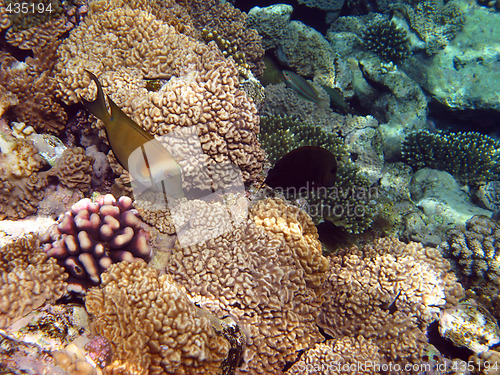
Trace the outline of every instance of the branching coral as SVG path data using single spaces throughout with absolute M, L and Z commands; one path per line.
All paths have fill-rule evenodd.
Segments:
M 335 338 L 362 335 L 379 347 L 379 354 L 387 361 L 405 363 L 409 362 L 420 363 L 427 343 L 426 328 L 436 317 L 445 304 L 455 304 L 463 295 L 463 290 L 453 274 L 449 272 L 449 264 L 435 248 L 424 248 L 418 243 L 405 244 L 395 239 L 384 238 L 365 246 L 361 249 L 354 247 L 330 256 L 331 265 L 325 286 L 326 290 L 320 316 L 321 327 Z
M 230 314 L 247 335 L 247 344 L 240 372 L 256 374 L 279 374 L 286 362 L 295 360 L 298 352 L 322 340 L 316 324 L 321 297 L 319 285 L 326 275 L 326 260 L 321 254 L 317 235 L 310 219 L 303 213 L 279 200 L 259 202 L 251 211 L 250 217 L 230 232 L 202 243 L 182 248 L 176 244 L 174 249 L 165 252 L 166 270 L 180 284 L 186 287 L 193 299 L 219 316 Z
M 259 120 L 254 105 L 239 88 L 237 69 L 231 61 L 225 59 L 214 43 L 206 45 L 182 34 L 149 13 L 126 6 L 102 11 L 103 3 L 98 1 L 91 4 L 89 15 L 81 25 L 73 30 L 58 50 L 59 60 L 57 67 L 61 98 L 68 103 L 76 102 L 77 94 L 93 97 L 95 93 L 93 86 L 88 89 L 89 79 L 83 69 L 95 72 L 101 80 L 106 92 L 119 107 L 145 129 L 155 135 L 164 135 L 180 127 L 196 126 L 203 151 L 217 162 L 230 161 L 241 169 L 245 182 L 251 182 L 260 172 L 263 153 L 258 144 L 257 137 Z M 164 77 L 168 81 L 159 91 L 147 91 L 144 77 Z M 109 55 L 110 44 L 115 52 Z
M 55 260 L 48 257 L 40 247 L 38 238 L 32 237 L 23 237 L 12 243 L 0 249 L 0 327 L 4 328 L 14 320 L 23 316 L 47 302 L 54 302 L 66 293 L 66 281 L 67 275 L 62 267 L 58 266 Z
M 398 62 L 407 58 L 410 54 L 410 46 L 408 37 L 405 31 L 397 26 L 392 20 L 386 20 L 379 22 L 374 22 L 366 26 L 362 36 L 366 48 L 374 52 L 384 60 L 389 61 Z
M 169 275 L 160 275 L 158 271 L 149 267 L 142 260 L 134 263 L 122 262 L 111 266 L 101 277 L 102 282 L 99 288 L 93 288 L 88 291 L 85 300 L 87 310 L 92 317 L 92 328 L 95 333 L 103 336 L 112 343 L 114 353 L 112 363 L 104 370 L 109 374 L 198 374 L 221 374 L 224 360 L 229 356 L 230 343 L 214 329 L 212 322 L 218 320 L 214 317 L 210 317 L 191 302 L 186 294 Z
M 446 171 L 451 174 L 460 182 L 464 184 L 477 185 L 492 180 L 497 180 L 500 172 L 500 143 L 494 139 L 486 135 L 475 132 L 439 133 L 431 133 L 425 130 L 409 134 L 403 143 L 402 152 L 403 160 L 415 169 L 427 167 Z
M 131 262 L 140 258 L 148 260 L 151 258 L 151 250 L 148 245 L 146 235 L 135 212 L 131 210 L 132 202 L 129 197 L 121 197 L 118 201 L 111 195 L 99 196 L 94 203 L 88 198 L 81 200 L 73 205 L 70 211 L 65 213 L 60 222 L 49 230 L 44 237 L 45 251 L 48 255 L 57 259 L 59 264 L 65 268 L 70 275 L 69 281 L 71 290 L 80 293 L 89 286 L 98 284 L 101 273 L 113 263 L 125 260 Z
M 351 233 L 360 233 L 370 227 L 372 221 L 373 211 L 368 180 L 361 175 L 350 159 L 343 138 L 327 132 L 320 127 L 302 123 L 286 116 L 267 116 L 261 118 L 261 140 L 263 147 L 269 155 L 269 160 L 274 163 L 287 153 L 298 147 L 305 146 L 317 146 L 326 148 L 337 158 L 338 168 L 335 182 L 332 187 L 319 189 L 313 188 L 303 192 L 310 206 L 309 213 L 318 222 L 324 218 Z M 301 197 L 296 196 L 291 198 L 296 199 Z

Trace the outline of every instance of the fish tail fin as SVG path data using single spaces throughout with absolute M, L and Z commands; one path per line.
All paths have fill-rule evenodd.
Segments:
M 89 71 L 85 69 L 85 71 L 95 83 L 97 87 L 97 94 L 96 99 L 92 101 L 88 101 L 84 99 L 80 96 L 80 100 L 87 110 L 93 114 L 93 115 L 101 120 L 106 123 L 111 119 L 111 115 L 108 113 L 106 105 L 105 96 L 101 85 L 99 81 L 95 75 Z

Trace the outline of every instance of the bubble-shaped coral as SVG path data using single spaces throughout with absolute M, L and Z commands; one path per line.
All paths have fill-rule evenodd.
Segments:
M 70 275 L 68 289 L 75 292 L 80 293 L 89 286 L 99 284 L 100 276 L 111 264 L 124 260 L 132 262 L 140 258 L 149 260 L 151 256 L 151 250 L 147 241 L 147 236 L 135 212 L 132 208 L 132 200 L 124 195 L 117 200 L 110 194 L 104 196 L 99 196 L 94 203 L 88 198 L 81 200 L 73 205 L 70 210 L 63 215 L 59 222 L 49 229 L 44 237 L 45 246 L 44 250 L 48 255 L 56 258 L 59 264 L 65 268 Z
M 102 282 L 99 288 L 91 288 L 85 298 L 85 305 L 93 319 L 92 328 L 98 334 L 103 336 L 112 343 L 114 351 L 112 362 L 106 369 L 108 374 L 177 374 L 181 375 L 202 374 L 222 374 L 229 375 L 235 373 L 221 371 L 230 353 L 230 344 L 223 335 L 219 334 L 213 324 L 218 325 L 216 316 L 207 317 L 208 312 L 197 307 L 188 297 L 183 288 L 179 287 L 170 275 L 160 275 L 159 271 L 148 266 L 143 260 L 134 263 L 122 262 L 112 265 L 102 276 Z
M 428 168 L 443 170 L 451 174 L 460 182 L 464 184 L 477 185 L 492 180 L 498 179 L 500 172 L 500 142 L 486 135 L 475 132 L 468 132 L 432 133 L 426 130 L 408 134 L 402 146 L 402 154 L 403 160 L 415 169 Z
M 408 37 L 405 31 L 397 26 L 392 20 L 385 20 L 380 22 L 373 22 L 367 25 L 362 36 L 366 48 L 380 56 L 383 60 L 396 62 L 406 59 L 410 54 L 410 45 Z

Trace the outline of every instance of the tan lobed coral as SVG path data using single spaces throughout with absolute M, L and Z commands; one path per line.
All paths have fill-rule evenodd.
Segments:
M 20 219 L 35 213 L 38 208 L 38 204 L 44 197 L 44 189 L 54 180 L 66 187 L 83 191 L 88 191 L 90 184 L 93 158 L 85 155 L 85 151 L 81 148 L 73 148 L 65 150 L 52 168 L 46 171 L 40 171 L 44 163 L 38 151 L 31 140 L 22 138 L 15 139 L 8 136 L 0 136 L 0 219 Z
M 334 338 L 359 335 L 371 340 L 380 348 L 379 353 L 387 361 L 406 363 L 410 362 L 419 363 L 427 345 L 426 328 L 438 315 L 440 309 L 457 303 L 464 293 L 454 274 L 449 271 L 450 267 L 448 261 L 443 258 L 437 249 L 424 247 L 417 243 L 405 244 L 396 239 L 382 238 L 360 249 L 353 247 L 330 256 L 331 265 L 325 287 L 324 301 L 321 309 L 320 322 L 321 327 Z
M 92 328 L 95 333 L 103 336 L 113 344 L 113 362 L 103 370 L 107 374 L 201 374 L 220 374 L 223 363 L 229 353 L 230 346 L 227 340 L 216 333 L 209 318 L 205 315 L 200 313 L 200 309 L 191 302 L 183 289 L 168 275 L 160 275 L 158 271 L 148 266 L 142 259 L 134 263 L 122 262 L 113 265 L 101 276 L 102 282 L 100 286 L 89 290 L 85 299 L 86 308 L 92 318 Z
M 264 154 L 257 140 L 259 118 L 254 104 L 239 87 L 237 67 L 229 60 L 225 59 L 213 42 L 206 45 L 180 33 L 148 12 L 124 6 L 107 10 L 110 2 L 96 1 L 91 3 L 88 17 L 76 28 L 58 49 L 59 60 L 56 67 L 59 84 L 59 95 L 67 104 L 76 102 L 79 94 L 89 99 L 95 97 L 95 85 L 90 85 L 90 79 L 83 70 L 88 69 L 97 75 L 110 98 L 128 115 L 147 131 L 155 135 L 164 135 L 180 127 L 196 126 L 203 151 L 217 162 L 226 161 L 232 162 L 241 169 L 245 182 L 252 182 L 260 172 Z M 157 91 L 148 91 L 145 78 L 163 77 L 169 81 Z
M 257 203 L 251 210 L 251 214 L 257 226 L 261 226 L 267 230 L 282 236 L 293 251 L 293 255 L 299 262 L 305 273 L 305 278 L 308 286 L 312 288 L 319 288 L 325 279 L 329 264 L 327 259 L 322 254 L 322 246 L 318 239 L 318 231 L 311 218 L 308 214 L 297 207 L 286 203 L 280 199 L 266 199 Z
M 93 166 L 94 158 L 90 156 L 87 156 L 84 149 L 80 147 L 67 148 L 58 159 L 55 165 L 48 171 L 48 175 L 56 177 L 61 185 L 73 189 L 77 189 L 83 192 L 87 192 L 89 190 L 93 171 Z
M 281 374 L 286 362 L 295 360 L 299 352 L 323 340 L 316 323 L 322 298 L 308 284 L 315 286 L 326 274 L 325 266 L 326 259 L 318 253 L 320 246 L 317 235 L 310 226 L 312 220 L 280 200 L 262 202 L 251 209 L 250 216 L 229 232 L 218 237 L 192 246 L 181 247 L 177 244 L 174 248 L 163 252 L 166 263 L 166 271 L 180 284 L 186 287 L 191 297 L 219 317 L 230 314 L 247 335 L 247 344 L 243 358 L 244 363 L 238 372 L 256 374 Z
M 63 268 L 57 265 L 56 260 L 48 257 L 39 246 L 39 238 L 32 236 L 22 237 L 16 241 L 1 248 L 0 253 L 0 270 L 1 274 L 0 285 L 0 327 L 3 328 L 9 325 L 12 321 L 25 315 L 47 302 L 53 303 L 66 293 L 66 275 Z
M 17 97 L 18 102 L 11 110 L 15 121 L 23 122 L 41 132 L 58 134 L 64 127 L 68 118 L 65 110 L 55 98 L 54 93 L 57 86 L 52 74 L 55 61 L 55 51 L 59 45 L 58 41 L 53 40 L 42 46 L 33 47 L 33 57 L 28 57 L 22 62 L 7 54 L 2 54 L 0 60 L 0 82 L 4 89 Z
M 333 339 L 317 344 L 302 355 L 299 361 L 294 364 L 285 374 L 290 375 L 335 375 L 345 374 L 368 375 L 381 374 L 374 366 L 382 363 L 382 359 L 378 351 L 377 345 L 371 340 L 367 339 L 361 336 L 355 337 L 344 337 L 337 339 Z

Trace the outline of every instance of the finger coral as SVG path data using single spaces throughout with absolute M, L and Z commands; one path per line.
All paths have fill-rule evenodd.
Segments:
M 223 336 L 218 334 L 210 318 L 191 302 L 183 289 L 179 287 L 170 275 L 160 275 L 158 271 L 150 267 L 142 260 L 134 263 L 122 262 L 112 265 L 102 276 L 102 282 L 99 288 L 91 288 L 87 293 L 85 299 L 86 308 L 92 318 L 92 328 L 94 332 L 105 337 L 113 346 L 113 362 L 104 369 L 107 374 L 197 374 L 232 374 L 233 372 L 222 372 L 223 365 L 230 352 L 230 344 Z
M 183 247 L 178 246 L 165 252 L 166 270 L 179 284 L 185 287 L 192 298 L 218 316 L 231 315 L 248 337 L 240 372 L 255 374 L 280 374 L 287 361 L 294 361 L 300 351 L 308 348 L 323 339 L 316 325 L 321 298 L 319 284 L 323 281 L 327 271 L 326 259 L 320 253 L 321 246 L 310 218 L 280 200 L 273 201 L 269 200 L 258 204 L 252 208 L 249 217 L 231 231 L 220 236 L 195 245 Z
M 53 303 L 66 293 L 66 281 L 67 275 L 54 259 L 48 257 L 40 247 L 40 241 L 36 236 L 23 237 L 12 243 L 0 248 L 0 270 L 1 274 L 0 285 L 0 327 L 5 328 L 14 320 L 23 316 L 47 302 Z
M 58 223 L 48 230 L 43 239 L 46 243 L 44 250 L 48 255 L 57 259 L 58 263 L 67 270 L 70 276 L 68 280 L 68 289 L 81 294 L 88 287 L 99 283 L 101 273 L 113 263 L 125 260 L 131 262 L 140 258 L 149 260 L 151 256 L 151 250 L 148 245 L 146 233 L 132 208 L 132 200 L 127 197 L 122 197 L 117 200 L 110 194 L 103 196 L 99 196 L 94 203 L 88 198 L 81 200 L 73 205 L 70 211 L 65 213 Z
M 441 309 L 457 303 L 464 295 L 462 287 L 456 280 L 455 275 L 449 272 L 450 265 L 435 248 L 424 248 L 418 243 L 405 244 L 396 239 L 382 238 L 359 249 L 355 247 L 343 250 L 330 256 L 330 268 L 325 286 L 324 301 L 321 309 L 320 322 L 321 327 L 334 338 L 361 335 L 378 346 L 380 357 L 389 362 L 410 363 L 420 363 L 427 344 L 426 329 L 431 322 L 436 319 Z
M 214 43 L 205 44 L 180 33 L 148 12 L 126 6 L 109 9 L 108 4 L 98 1 L 90 4 L 89 16 L 79 26 L 73 30 L 57 51 L 59 59 L 56 68 L 59 85 L 59 95 L 67 103 L 75 103 L 79 94 L 86 98 L 95 96 L 95 86 L 89 86 L 90 81 L 83 69 L 94 72 L 99 78 L 107 94 L 123 111 L 147 131 L 157 136 L 165 135 L 180 127 L 196 126 L 203 151 L 217 162 L 225 161 L 233 163 L 241 169 L 245 182 L 252 182 L 260 172 L 264 154 L 258 143 L 257 137 L 259 120 L 255 106 L 245 93 L 239 89 L 238 71 L 235 65 L 224 57 Z M 148 91 L 145 78 L 164 78 L 168 82 L 157 91 Z M 114 52 L 108 53 L 111 45 Z
M 475 132 L 440 133 L 434 133 L 424 130 L 407 135 L 402 147 L 402 154 L 403 160 L 415 169 L 427 167 L 446 171 L 451 174 L 461 183 L 475 186 L 487 181 L 499 179 L 500 143 L 496 140 L 486 135 Z

